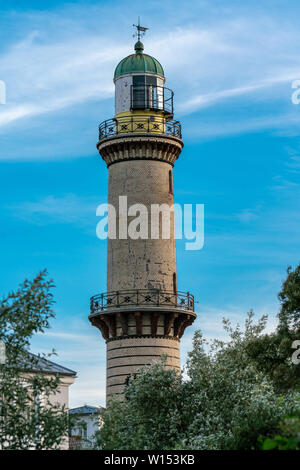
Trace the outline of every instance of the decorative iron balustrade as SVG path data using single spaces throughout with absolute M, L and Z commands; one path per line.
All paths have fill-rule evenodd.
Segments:
M 179 121 L 167 121 L 165 118 L 153 116 L 148 117 L 135 115 L 134 116 L 125 118 L 117 118 L 106 120 L 99 125 L 99 141 L 112 136 L 135 133 L 166 134 L 181 139 L 182 136 L 181 131 L 181 125 Z
M 173 98 L 174 94 L 173 91 L 165 87 L 152 85 L 131 85 L 131 109 L 134 110 L 140 109 L 145 110 L 157 110 L 173 116 Z
M 108 311 L 113 308 L 132 307 L 141 307 L 145 306 L 150 307 L 167 307 L 176 308 L 183 310 L 194 311 L 194 296 L 189 293 L 177 292 L 178 293 L 169 292 L 153 289 L 150 290 L 146 289 L 140 289 L 136 290 L 123 290 L 104 293 L 96 295 L 91 298 L 91 314 Z

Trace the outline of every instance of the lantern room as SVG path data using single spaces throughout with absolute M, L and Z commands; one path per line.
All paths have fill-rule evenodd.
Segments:
M 125 58 L 117 65 L 114 76 L 115 88 L 115 117 L 125 117 L 132 113 L 158 114 L 168 120 L 173 118 L 173 91 L 164 86 L 165 80 L 163 68 L 159 62 L 151 56 L 143 53 L 144 47 L 140 40 L 135 45 L 135 54 L 130 55 Z

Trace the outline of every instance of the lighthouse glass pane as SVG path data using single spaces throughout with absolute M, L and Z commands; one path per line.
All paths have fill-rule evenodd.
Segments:
M 157 91 L 156 89 L 157 81 L 156 77 L 150 76 L 146 76 L 146 84 L 145 82 L 146 88 L 147 108 L 150 109 L 157 109 Z
M 155 108 L 158 109 L 163 110 L 164 108 L 164 91 L 163 87 L 157 86 L 155 89 Z
M 132 105 L 133 109 L 144 109 L 147 107 L 146 104 L 145 82 L 145 76 L 134 76 L 133 79 L 133 98 Z
M 157 77 L 153 76 L 133 76 L 133 82 L 132 109 L 164 109 L 164 100 L 163 87 L 157 87 Z

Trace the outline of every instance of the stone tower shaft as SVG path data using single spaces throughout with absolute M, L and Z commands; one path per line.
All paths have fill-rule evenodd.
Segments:
M 173 178 L 173 166 L 183 147 L 180 122 L 173 120 L 173 92 L 163 86 L 165 81 L 163 69 L 157 60 L 143 53 L 143 45 L 139 41 L 135 47 L 136 53 L 122 60 L 115 70 L 115 117 L 100 124 L 97 148 L 108 168 L 109 174 L 108 203 L 116 210 L 116 238 L 107 238 L 107 292 L 92 297 L 89 319 L 94 326 L 98 327 L 107 343 L 107 400 L 114 394 L 122 395 L 128 376 L 137 372 L 142 365 L 161 360 L 162 355 L 166 355 L 166 366 L 180 370 L 179 343 L 186 327 L 195 320 L 193 295 L 177 291 L 177 281 L 174 212 L 170 211 L 168 239 L 162 236 L 162 216 L 159 215 L 158 236 L 154 237 L 151 228 L 151 217 L 153 205 L 172 207 L 174 203 Z M 126 195 L 126 233 L 135 216 L 127 210 L 137 204 L 145 206 L 148 214 L 148 238 L 120 236 L 119 227 L 124 221 L 124 207 L 120 208 L 124 201 Z

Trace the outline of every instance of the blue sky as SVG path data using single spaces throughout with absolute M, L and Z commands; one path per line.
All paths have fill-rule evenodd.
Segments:
M 118 61 L 133 51 L 132 25 L 140 14 L 142 23 L 151 28 L 144 39 L 145 51 L 158 59 L 164 67 L 168 86 L 175 91 L 175 113 L 182 124 L 185 147 L 174 168 L 174 186 L 176 203 L 205 204 L 205 246 L 200 252 L 185 251 L 183 241 L 177 241 L 178 289 L 193 292 L 197 301 L 198 320 L 187 331 L 182 342 L 182 360 L 184 364 L 194 330 L 201 327 L 207 337 L 223 337 L 221 322 L 223 316 L 242 322 L 246 312 L 253 308 L 257 315 L 270 314 L 269 329 L 275 328 L 278 305 L 277 296 L 287 266 L 299 263 L 299 237 L 300 155 L 299 151 L 300 107 L 291 103 L 292 81 L 300 78 L 299 21 L 300 6 L 298 1 L 194 1 L 188 5 L 177 0 L 137 2 L 129 1 L 42 2 L 30 1 L 23 2 L 11 1 L 0 5 L 0 79 L 6 82 L 8 103 L 0 105 L 1 235 L 1 291 L 3 295 L 45 267 L 55 282 L 56 318 L 47 334 L 36 338 L 32 344 L 35 351 L 48 351 L 53 347 L 59 352 L 56 361 L 77 371 L 79 376 L 71 389 L 70 406 L 85 404 L 105 404 L 105 344 L 99 333 L 87 320 L 90 296 L 106 290 L 106 244 L 96 237 L 96 206 L 106 201 L 108 170 L 96 152 L 97 124 L 113 116 L 113 73 Z

